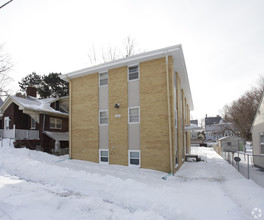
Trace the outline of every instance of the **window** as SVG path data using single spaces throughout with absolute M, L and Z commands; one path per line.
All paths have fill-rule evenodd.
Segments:
M 4 117 L 4 129 L 9 129 L 9 124 L 10 120 L 9 117 Z
M 138 107 L 132 107 L 128 108 L 128 123 L 131 124 L 136 124 L 140 123 L 140 108 Z
M 129 165 L 136 166 L 140 166 L 140 151 L 130 150 L 129 151 Z
M 264 154 L 264 133 L 260 133 L 260 153 L 263 154 Z
M 99 86 L 103 86 L 108 85 L 108 72 L 102 72 L 104 73 L 100 73 L 99 76 Z
M 36 129 L 36 122 L 32 117 L 31 120 L 31 129 Z
M 227 142 L 227 146 L 231 146 L 231 142 Z
M 60 119 L 54 118 L 50 118 L 50 128 L 55 129 L 62 129 L 62 120 Z
M 133 66 L 128 67 L 128 81 L 135 80 L 139 79 L 139 66 L 137 65 Z
M 102 125 L 108 125 L 108 111 L 107 110 L 103 110 L 99 112 L 99 124 Z
M 177 127 L 177 110 L 175 108 L 174 112 L 175 122 L 174 120 L 175 124 L 174 123 L 175 127 L 176 129 Z
M 108 149 L 100 149 L 99 152 L 99 162 L 102 163 L 100 162 L 104 163 L 108 163 L 109 161 L 109 153 Z

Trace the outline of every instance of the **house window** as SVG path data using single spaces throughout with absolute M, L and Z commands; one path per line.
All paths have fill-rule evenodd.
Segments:
M 9 124 L 10 120 L 9 117 L 4 117 L 4 129 L 9 129 Z
M 109 161 L 109 153 L 108 149 L 100 149 L 99 152 L 99 158 L 100 164 L 101 162 L 104 163 L 108 163 Z
M 99 111 L 99 124 L 102 125 L 108 125 L 108 110 L 101 110 L 103 111 Z
M 128 109 L 128 123 L 131 124 L 136 124 L 140 123 L 140 107 L 131 107 L 129 108 Z
M 50 118 L 50 128 L 53 129 L 62 129 L 62 120 L 60 119 L 54 118 Z
M 260 153 L 263 154 L 264 154 L 264 133 L 260 133 Z
M 36 122 L 32 117 L 31 120 L 31 129 L 36 129 Z
M 135 80 L 139 79 L 139 66 L 137 65 L 133 66 L 128 67 L 128 81 Z
M 103 86 L 108 85 L 108 72 L 102 72 L 104 73 L 100 73 L 99 76 L 99 86 Z
M 177 128 L 177 110 L 175 108 L 174 112 L 175 122 L 174 120 L 175 124 L 175 128 Z
M 129 165 L 136 166 L 140 166 L 140 151 L 132 150 L 134 151 L 130 150 L 129 151 Z
M 231 142 L 227 142 L 227 146 L 231 146 Z

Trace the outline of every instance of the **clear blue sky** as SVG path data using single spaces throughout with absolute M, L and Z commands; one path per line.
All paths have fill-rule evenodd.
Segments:
M 260 74 L 264 74 L 264 0 L 183 0 L 155 1 L 134 0 L 128 1 L 123 0 L 115 1 L 60 0 L 15 0 L 0 10 L 0 44 L 4 44 L 5 50 L 11 56 L 14 66 L 12 73 L 15 82 L 9 86 L 13 93 L 19 90 L 17 82 L 23 77 L 35 71 L 39 74 L 47 74 L 51 72 L 58 72 L 65 73 L 89 66 L 88 54 L 92 44 L 98 48 L 110 46 L 121 47 L 124 39 L 130 34 L 136 41 L 138 50 L 152 50 L 177 44 L 182 44 L 190 82 L 195 109 L 192 113 L 193 119 L 204 117 L 206 113 L 210 116 L 218 114 L 225 104 L 228 104 L 237 98 L 254 85 Z

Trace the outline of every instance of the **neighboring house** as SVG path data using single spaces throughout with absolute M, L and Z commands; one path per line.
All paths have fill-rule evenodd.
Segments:
M 235 136 L 226 136 L 228 137 L 223 137 L 218 140 L 219 147 L 221 152 L 230 152 L 245 151 L 245 140 L 243 138 Z
M 2 129 L 2 118 L 0 116 L 0 129 Z M 2 105 L 3 103 L 3 101 L 0 97 L 0 109 Z M 1 137 L 1 132 L 0 135 Z
M 62 75 L 61 78 L 69 82 L 70 90 L 70 158 L 78 159 L 109 164 L 126 165 L 158 170 L 173 173 L 181 166 L 185 159 L 185 154 L 190 152 L 190 135 L 184 129 L 190 122 L 190 110 L 193 110 L 193 103 L 183 53 L 181 45 L 177 45 L 124 58 Z
M 190 126 L 188 126 L 184 129 L 187 130 L 190 132 L 191 140 L 191 144 L 202 144 L 205 139 L 205 137 L 204 133 L 203 128 L 198 126 L 198 120 L 191 120 L 190 122 Z
M 198 125 L 198 120 L 190 120 L 190 124 L 193 124 Z
M 207 117 L 207 115 L 206 114 L 205 121 L 205 128 L 206 140 L 209 141 L 216 141 L 221 138 L 224 137 L 231 136 L 239 134 L 238 133 L 233 124 L 229 122 L 225 122 L 218 114 L 216 117 Z
M 14 143 L 15 147 L 25 147 L 32 149 L 42 150 L 49 153 L 55 153 L 62 154 L 67 153 L 69 144 L 68 131 L 68 97 L 55 98 L 37 99 L 36 96 L 36 88 L 30 86 L 27 90 L 27 97 L 23 98 L 15 96 L 9 96 L 0 108 L 0 116 L 2 119 L 2 123 L 1 138 L 7 138 L 14 139 Z
M 258 107 L 251 129 L 252 137 L 252 148 L 254 157 L 253 161 L 255 166 L 259 167 L 264 168 L 264 100 L 263 98 L 264 94 L 263 92 L 261 100 Z

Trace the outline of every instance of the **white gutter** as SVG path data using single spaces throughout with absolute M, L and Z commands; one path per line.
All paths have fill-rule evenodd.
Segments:
M 166 57 L 165 56 L 166 62 L 166 73 L 167 89 L 167 94 L 168 110 L 168 118 L 169 134 L 169 143 L 170 159 L 170 173 L 173 173 L 173 166 L 172 162 L 173 164 L 172 153 L 172 141 L 171 124 L 171 110 L 170 99 L 169 82 L 169 77 L 168 60 L 168 54 L 166 50 L 165 49 L 165 53 Z

